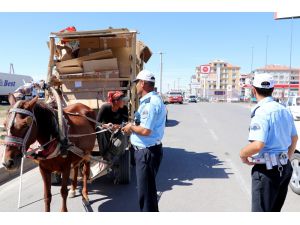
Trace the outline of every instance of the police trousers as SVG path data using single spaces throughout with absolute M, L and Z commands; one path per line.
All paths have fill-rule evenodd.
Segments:
M 287 164 L 283 166 L 283 170 L 281 176 L 278 170 L 278 166 L 274 166 L 271 170 L 267 170 L 265 164 L 256 164 L 252 169 L 252 212 L 280 212 L 285 200 L 287 194 L 288 188 L 289 183 L 292 175 L 292 166 L 289 160 Z
M 158 206 L 157 193 L 156 183 L 155 179 L 162 159 L 163 153 L 162 148 L 162 144 L 146 148 L 136 149 L 134 154 L 135 158 L 136 167 L 137 189 L 139 203 L 140 211 L 149 212 L 159 212 Z

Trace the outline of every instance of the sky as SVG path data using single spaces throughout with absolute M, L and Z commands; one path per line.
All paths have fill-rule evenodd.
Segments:
M 160 75 L 160 57 L 159 52 L 163 52 L 163 93 L 169 88 L 186 88 L 192 75 L 194 75 L 196 66 L 208 63 L 212 60 L 218 59 L 226 61 L 231 64 L 241 67 L 241 73 L 250 73 L 253 47 L 253 61 L 252 68 L 255 69 L 264 66 L 266 62 L 266 48 L 267 50 L 267 64 L 290 65 L 291 30 L 292 32 L 292 55 L 291 66 L 300 68 L 300 20 L 274 20 L 274 13 L 268 12 L 218 12 L 214 13 L 208 12 L 165 12 L 161 13 L 157 12 L 117 12 L 113 13 L 109 12 L 63 13 L 9 13 L 1 12 L 0 17 L 1 40 L 0 45 L 0 72 L 8 72 L 10 63 L 14 65 L 15 73 L 20 74 L 31 75 L 35 80 L 46 79 L 49 52 L 46 43 L 49 39 L 49 34 L 70 26 L 74 26 L 79 30 L 90 30 L 105 29 L 109 27 L 118 28 L 124 27 L 139 31 L 138 38 L 148 45 L 154 54 L 144 68 L 153 71 L 158 79 Z M 158 88 L 161 83 L 157 82 Z

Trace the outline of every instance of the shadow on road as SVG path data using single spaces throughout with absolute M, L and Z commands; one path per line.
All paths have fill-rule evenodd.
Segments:
M 159 195 L 164 192 L 172 190 L 174 186 L 187 186 L 192 185 L 192 181 L 196 179 L 224 179 L 229 178 L 228 174 L 222 166 L 223 162 L 209 152 L 203 152 L 199 153 L 186 151 L 185 149 L 164 147 L 164 154 L 160 169 L 159 170 L 157 178 L 157 186 Z M 98 206 L 98 211 L 111 212 L 122 212 L 139 211 L 136 189 L 135 169 L 133 167 L 132 172 L 132 180 L 130 184 L 126 185 L 114 185 L 111 178 L 104 176 L 90 185 L 89 189 L 92 193 L 93 191 L 105 196 L 99 199 L 91 200 L 90 203 L 95 204 L 100 201 L 107 200 Z
M 186 151 L 185 149 L 164 147 L 164 153 L 163 160 L 157 179 L 158 187 L 158 191 L 162 192 L 172 190 L 172 187 L 176 185 L 181 185 L 185 186 L 192 185 L 192 181 L 195 179 L 208 179 L 206 178 L 215 179 L 213 178 L 222 179 L 229 178 L 229 173 L 224 170 L 227 168 L 222 168 L 223 162 L 209 152 L 201 152 L 201 153 Z M 214 167 L 219 166 L 216 168 Z
M 176 120 L 172 120 L 168 119 L 166 123 L 166 127 L 173 127 L 178 125 L 179 123 L 180 122 Z

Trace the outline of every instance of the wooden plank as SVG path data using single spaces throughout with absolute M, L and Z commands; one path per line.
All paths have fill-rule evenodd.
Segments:
M 135 31 L 131 31 L 126 28 L 121 28 L 119 29 L 112 29 L 100 30 L 86 31 L 68 32 L 61 33 L 59 32 L 51 32 L 50 36 L 51 35 L 57 38 L 68 38 L 85 37 L 102 36 L 121 35 L 129 35 L 133 32 L 137 32 Z
M 70 78 L 60 79 L 63 81 L 74 81 L 78 80 L 79 82 L 79 80 L 84 81 L 97 81 L 108 82 L 123 81 L 130 81 L 130 78 L 98 78 L 94 77 L 96 78 L 81 78 L 83 79 L 77 78 Z
M 132 82 L 136 77 L 137 76 L 136 71 L 137 73 L 136 68 L 137 59 L 136 54 L 136 33 L 133 33 L 132 36 L 132 52 L 131 54 L 133 58 L 132 57 L 131 66 L 132 70 L 131 77 Z M 130 100 L 129 114 L 131 118 L 134 118 L 134 113 L 136 112 L 138 104 L 138 97 L 136 94 L 136 90 L 135 85 L 131 85 L 131 92 L 130 90 L 131 96 L 130 95 L 131 102 Z
M 49 49 L 50 47 L 50 53 L 48 67 L 47 82 L 49 82 L 52 75 L 52 73 L 54 65 L 54 60 L 55 44 L 55 40 L 54 38 L 50 38 Z
M 71 91 L 63 91 L 63 94 L 82 93 L 91 92 L 99 92 L 108 91 L 121 90 L 119 91 L 125 90 L 129 90 L 129 88 L 127 87 L 103 87 L 103 88 L 87 89 L 75 89 Z
M 60 79 L 69 78 L 82 78 L 84 79 L 86 77 L 105 77 L 103 78 L 115 77 L 119 75 L 119 71 L 117 70 L 108 70 L 108 71 L 90 72 L 79 73 L 67 74 L 60 74 L 59 77 Z

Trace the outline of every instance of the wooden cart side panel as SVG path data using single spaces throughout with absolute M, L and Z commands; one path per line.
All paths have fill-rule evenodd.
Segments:
M 136 55 L 136 33 L 133 33 L 132 36 L 133 36 L 132 41 L 132 51 L 131 56 L 132 54 L 131 69 L 132 69 L 131 74 L 131 81 L 133 81 L 135 79 L 136 75 L 136 64 L 137 60 Z M 129 111 L 130 119 L 134 120 L 134 114 L 136 110 L 138 102 L 138 97 L 137 97 L 135 85 L 128 84 L 131 86 L 131 99 Z

